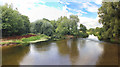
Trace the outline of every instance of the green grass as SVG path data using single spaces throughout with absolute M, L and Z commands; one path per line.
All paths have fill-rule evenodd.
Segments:
M 28 42 L 33 41 L 45 39 L 49 39 L 50 37 L 42 34 L 41 35 L 29 37 L 30 38 L 22 38 L 21 40 L 26 43 L 30 43 Z
M 12 43 L 12 40 L 8 40 L 8 42 L 2 42 L 1 40 L 0 44 L 2 45 L 4 44 L 8 44 Z
M 10 44 L 10 42 L 1 42 L 0 44 L 2 45 L 6 44 Z
M 17 40 L 8 40 L 11 42 L 2 42 L 0 43 L 1 45 L 13 43 L 20 44 L 25 44 L 29 43 L 33 41 L 33 43 L 44 41 L 46 41 L 52 37 L 47 36 L 43 34 L 35 36 L 33 36 L 28 38 L 24 38 Z

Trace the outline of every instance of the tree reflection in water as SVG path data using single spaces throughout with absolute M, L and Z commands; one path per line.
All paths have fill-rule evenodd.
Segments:
M 26 56 L 29 52 L 30 48 L 29 50 L 29 46 L 19 46 L 17 47 L 12 47 L 8 48 L 10 47 L 6 48 L 3 48 L 2 51 L 2 65 L 20 65 L 20 63 L 23 59 L 25 55 Z
M 30 48 L 29 46 L 23 47 L 19 47 L 9 48 L 3 49 L 3 60 L 2 60 L 4 65 L 114 65 L 118 64 L 118 45 L 114 44 L 106 43 L 105 42 L 101 43 L 97 41 L 90 40 L 79 38 L 75 39 L 67 39 L 56 41 L 45 42 L 33 44 L 30 45 Z
M 104 46 L 104 50 L 103 54 L 99 57 L 99 62 L 98 60 L 97 65 L 118 65 L 118 57 L 119 59 L 118 54 L 118 45 L 117 44 L 105 43 L 100 43 L 100 45 Z

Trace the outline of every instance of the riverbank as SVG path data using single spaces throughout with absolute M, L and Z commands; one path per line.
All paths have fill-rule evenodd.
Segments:
M 0 43 L 0 47 L 9 46 L 16 45 L 14 46 L 21 45 L 29 45 L 31 43 L 43 42 L 44 41 L 45 42 L 49 40 L 55 41 L 63 39 L 69 39 L 78 38 L 79 36 L 70 35 L 66 35 L 56 36 L 58 35 L 53 36 L 49 36 L 42 34 L 25 34 L 27 35 L 19 36 L 12 36 L 10 37 L 2 38 Z M 83 37 L 82 36 L 82 38 L 83 38 Z
M 30 43 L 35 43 L 40 42 L 47 41 L 51 39 L 52 38 L 43 34 L 38 35 L 32 34 L 27 34 L 29 35 L 20 36 L 10 37 L 1 39 L 0 45 L 1 47 L 4 46 L 17 45 L 28 45 Z
M 113 39 L 109 40 L 102 39 L 101 41 L 109 42 L 112 43 L 116 44 L 120 44 L 120 39 L 118 40 Z
M 100 41 L 103 41 L 112 43 L 116 44 L 120 44 L 120 38 L 117 39 L 113 38 L 109 39 L 111 38 L 107 39 L 106 39 L 100 36 L 101 35 L 95 35 L 94 33 L 94 36 L 97 36 Z

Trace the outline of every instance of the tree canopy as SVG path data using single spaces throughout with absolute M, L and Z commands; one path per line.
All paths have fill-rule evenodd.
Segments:
M 29 19 L 27 16 L 22 15 L 16 10 L 12 8 L 12 5 L 7 5 L 7 4 L 3 6 L 0 6 L 1 14 L 0 20 L 1 18 L 2 20 L 1 24 L 2 22 L 2 35 L 5 36 L 22 35 L 20 34 L 29 33 L 30 32 L 29 27 L 30 24 Z
M 120 2 L 103 2 L 101 7 L 99 8 L 99 12 L 98 13 L 100 18 L 99 22 L 103 24 L 102 30 L 104 31 L 100 33 L 102 34 L 101 35 L 102 39 L 109 40 L 114 40 L 112 39 L 117 40 L 119 40 L 120 38 L 120 13 L 119 15 L 120 11 Z
M 86 27 L 83 25 L 81 25 L 81 29 L 80 29 L 79 31 L 78 26 L 79 19 L 77 15 L 70 15 L 69 18 L 65 16 L 61 16 L 61 17 L 57 19 L 59 20 L 49 20 L 45 18 L 44 18 L 40 20 L 36 20 L 35 22 L 31 22 L 30 24 L 29 18 L 27 16 L 20 14 L 18 10 L 17 9 L 13 9 L 13 6 L 11 5 L 5 4 L 7 5 L 1 6 L 0 7 L 1 12 L 0 15 L 0 19 L 3 21 L 0 21 L 1 25 L 0 30 L 2 30 L 3 37 L 4 36 L 13 36 L 25 34 L 29 33 L 33 33 L 38 34 L 38 33 L 43 34 L 50 36 L 55 36 L 53 35 L 57 36 L 68 35 L 80 36 L 81 34 L 81 38 L 82 36 L 85 37 L 84 34 L 86 35 Z M 81 33 L 80 34 L 80 30 L 83 32 Z

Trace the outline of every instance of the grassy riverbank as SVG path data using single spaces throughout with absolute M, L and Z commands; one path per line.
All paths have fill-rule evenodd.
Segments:
M 58 35 L 60 36 L 56 35 L 52 36 L 51 37 L 43 34 L 28 34 L 21 36 L 17 36 L 7 37 L 2 39 L 2 42 L 0 42 L 0 46 L 4 46 L 15 45 L 27 45 L 31 43 L 43 42 L 44 41 L 53 40 L 54 41 L 64 39 L 70 39 L 80 37 L 82 36 L 66 35 L 60 35 L 62 36 Z M 82 38 L 83 38 L 84 37 L 82 37 Z
M 43 34 L 39 34 L 41 35 L 29 35 L 21 36 L 17 36 L 20 38 L 15 39 L 17 38 L 13 39 L 15 38 L 7 40 L 2 40 L 2 43 L 1 41 L 0 46 L 4 46 L 15 45 L 26 45 L 30 43 L 34 43 L 39 42 L 46 41 L 52 38 Z M 27 36 L 29 37 L 26 37 Z

